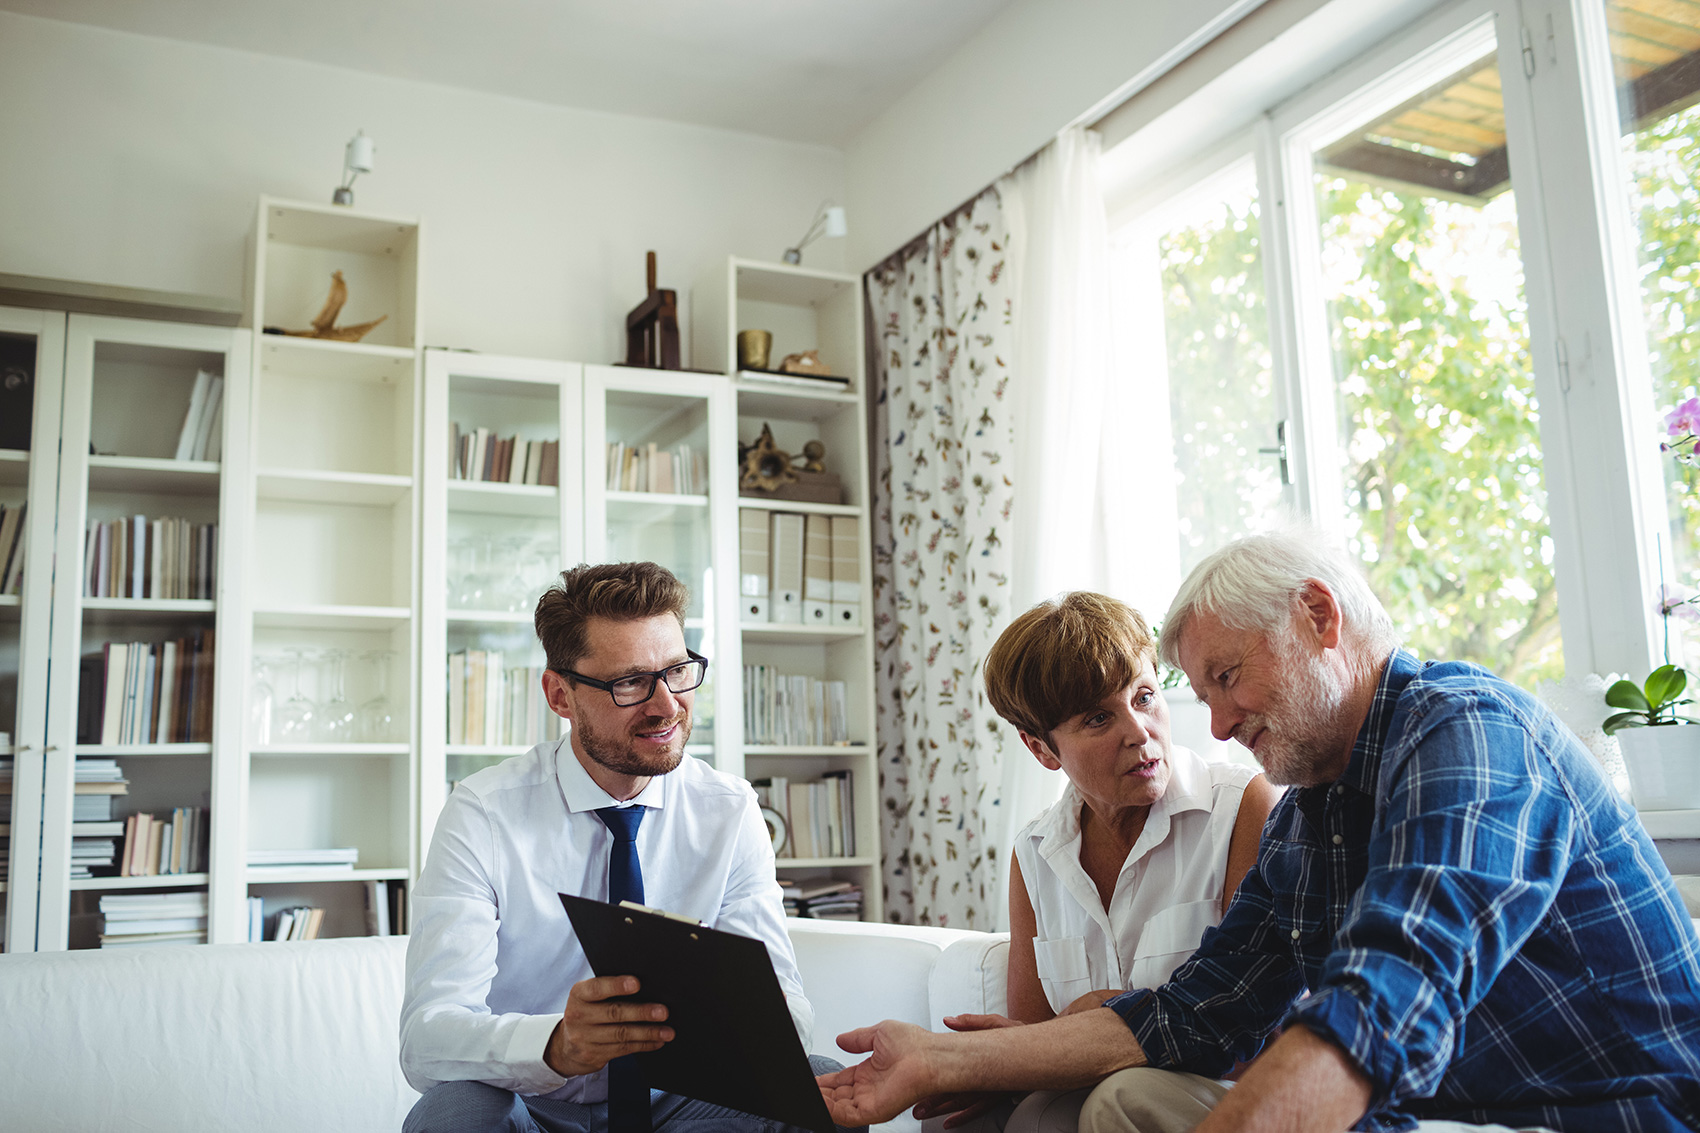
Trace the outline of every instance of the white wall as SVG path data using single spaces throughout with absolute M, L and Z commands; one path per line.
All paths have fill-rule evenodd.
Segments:
M 358 208 L 422 217 L 426 224 L 425 340 L 430 344 L 587 361 L 611 361 L 623 355 L 623 317 L 644 295 L 643 252 L 658 251 L 661 284 L 686 292 L 702 268 L 729 253 L 772 260 L 804 231 L 821 199 L 844 196 L 842 153 L 831 149 L 631 117 L 578 111 L 222 49 L 0 13 L 0 272 L 242 297 L 247 238 L 260 193 L 326 202 L 341 173 L 342 145 L 361 127 L 378 142 L 377 169 L 354 186 Z M 832 269 L 844 265 L 843 240 L 827 240 L 805 252 L 806 264 Z
M 859 270 L 872 265 L 1045 144 L 1061 129 L 1103 104 L 1106 98 L 1162 71 L 1261 2 L 1257 0 L 1018 0 L 857 136 L 848 147 L 849 264 Z

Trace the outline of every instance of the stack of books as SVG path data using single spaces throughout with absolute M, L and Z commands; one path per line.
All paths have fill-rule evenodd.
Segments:
M 125 745 L 210 741 L 212 724 L 214 631 L 204 628 L 187 637 L 156 644 L 111 642 L 106 645 L 98 743 L 105 745 Z
M 862 893 L 859 887 L 851 881 L 831 878 L 780 879 L 786 915 L 831 920 L 855 921 L 861 919 Z
M 310 870 L 317 872 L 352 872 L 358 858 L 358 849 L 354 847 L 334 848 L 266 849 L 250 849 L 247 854 L 249 880 L 259 880 L 266 876 Z
M 744 725 L 746 742 L 753 744 L 805 746 L 842 745 L 849 743 L 849 731 L 846 682 L 837 680 L 822 681 L 806 676 L 783 674 L 770 665 L 745 665 L 744 670 Z
M 488 428 L 463 430 L 457 423 L 454 427 L 452 455 L 452 479 L 530 485 L 557 486 L 559 475 L 559 440 L 527 440 L 512 436 L 504 439 L 494 436 Z
M 24 520 L 27 508 L 25 504 L 13 504 L 9 506 L 0 505 L 0 594 L 15 594 L 20 593 L 24 558 Z
M 85 536 L 83 597 L 104 598 L 169 599 L 214 599 L 217 525 L 173 517 L 151 519 L 139 514 L 112 520 L 90 520 Z
M 639 447 L 610 441 L 607 445 L 607 470 L 606 487 L 611 491 L 642 492 L 689 495 L 706 495 L 708 486 L 707 454 L 687 443 L 681 443 L 664 450 L 653 442 Z
M 176 807 L 168 819 L 148 813 L 133 814 L 125 822 L 123 828 L 124 843 L 120 871 L 120 876 L 150 876 L 183 874 L 203 872 L 206 867 L 207 810 L 202 807 Z
M 822 858 L 855 856 L 855 847 L 852 773 L 848 770 L 826 771 L 818 781 L 796 782 L 777 776 L 750 780 L 760 803 L 779 814 L 785 826 L 785 836 L 776 848 L 776 856 L 782 858 Z
M 100 938 L 101 948 L 144 946 L 180 943 L 206 943 L 208 900 L 206 891 L 194 892 L 146 894 L 102 894 L 99 904 L 104 923 Z
M 541 666 L 505 666 L 502 652 L 467 649 L 448 655 L 447 697 L 448 715 L 446 743 L 479 746 L 530 745 L 557 739 L 562 733 L 562 721 L 549 708 L 541 688 Z
M 85 879 L 96 876 L 95 870 L 108 874 L 116 863 L 117 848 L 114 839 L 124 834 L 124 824 L 111 819 L 114 798 L 128 793 L 128 783 L 115 759 L 80 757 L 74 760 L 72 851 L 69 877 L 73 879 Z

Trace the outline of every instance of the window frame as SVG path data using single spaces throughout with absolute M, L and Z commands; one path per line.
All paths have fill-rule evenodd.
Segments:
M 1511 180 L 1516 192 L 1534 384 L 1541 411 L 1540 431 L 1566 673 L 1646 672 L 1661 650 L 1654 600 L 1660 574 L 1658 555 L 1669 543 L 1635 252 L 1637 237 L 1629 211 L 1605 8 L 1602 0 L 1456 0 L 1439 4 L 1344 67 L 1318 72 L 1308 86 L 1268 108 L 1253 130 L 1270 342 L 1277 399 L 1287 420 L 1292 502 L 1336 536 L 1344 522 L 1329 325 L 1321 288 L 1321 247 L 1311 154 L 1319 142 L 1398 104 L 1454 62 L 1461 68 L 1495 46 L 1501 79 Z M 1208 138 L 1114 213 L 1112 235 L 1140 208 L 1158 206 L 1245 144 L 1243 130 Z M 1120 144 L 1140 144 L 1137 131 Z

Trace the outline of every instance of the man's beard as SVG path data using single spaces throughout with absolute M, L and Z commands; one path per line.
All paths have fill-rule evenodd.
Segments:
M 585 754 L 600 765 L 616 773 L 634 776 L 659 776 L 670 772 L 682 762 L 683 749 L 689 739 L 692 723 L 690 714 L 686 712 L 677 717 L 679 731 L 675 745 L 647 756 L 639 754 L 629 734 L 622 738 L 607 736 L 591 728 L 588 722 L 582 719 L 574 721 L 572 727 Z M 659 718 L 651 718 L 635 730 L 651 732 L 667 725 Z
M 1351 739 L 1340 734 L 1340 722 L 1349 690 L 1343 674 L 1325 664 L 1321 656 L 1305 652 L 1299 644 L 1282 636 L 1271 640 L 1284 678 L 1284 686 L 1267 711 L 1241 725 L 1242 734 L 1253 735 L 1259 727 L 1267 729 L 1253 757 L 1264 767 L 1269 782 L 1278 785 L 1314 786 L 1331 778 L 1341 750 Z

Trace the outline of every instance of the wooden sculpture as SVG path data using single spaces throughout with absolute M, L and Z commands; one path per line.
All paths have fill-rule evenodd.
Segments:
M 647 298 L 629 313 L 626 319 L 627 349 L 625 365 L 655 369 L 677 370 L 682 368 L 680 346 L 676 292 L 669 289 L 657 289 L 656 253 L 650 250 L 646 258 Z
M 332 286 L 320 313 L 313 319 L 309 329 L 295 330 L 272 327 L 265 328 L 266 333 L 351 342 L 358 342 L 372 329 L 385 320 L 387 315 L 368 322 L 341 327 L 335 326 L 335 321 L 347 299 L 347 287 L 341 271 L 337 270 L 332 272 Z

